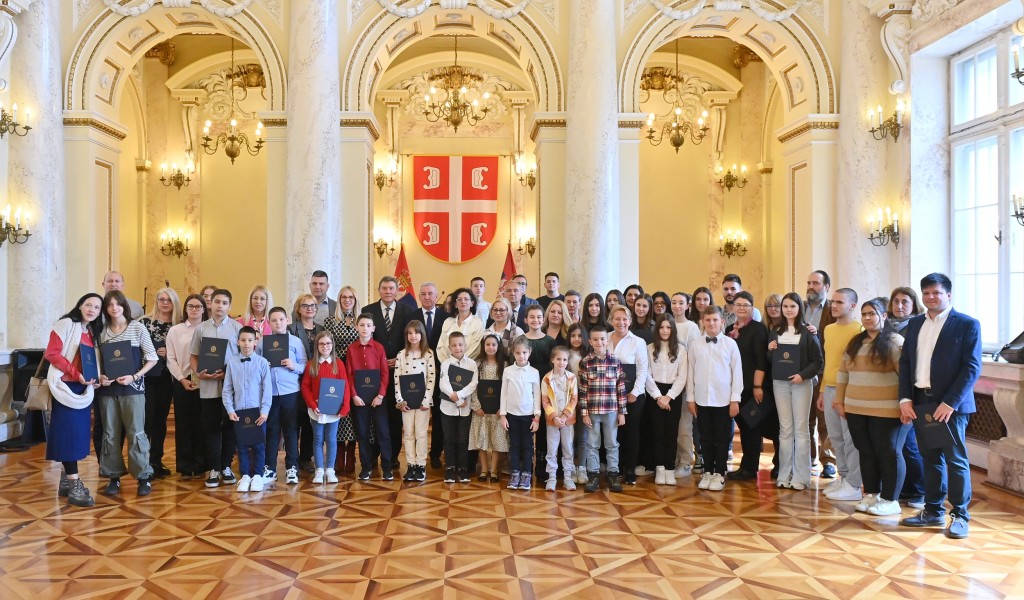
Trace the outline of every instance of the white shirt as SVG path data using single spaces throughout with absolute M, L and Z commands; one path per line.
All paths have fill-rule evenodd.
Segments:
M 952 309 L 951 305 L 933 319 L 927 313 L 921 327 L 918 340 L 914 386 L 918 388 L 931 388 L 930 374 L 931 360 L 940 333 Z
M 475 315 L 485 322 L 486 322 L 489 317 L 492 303 L 486 301 L 478 298 Z
M 191 354 L 190 350 L 192 338 L 196 327 L 187 321 L 171 326 L 166 337 L 166 360 L 168 370 L 174 379 L 178 381 L 192 374 L 190 362 Z
M 455 331 L 460 331 L 465 337 L 465 355 L 474 359 L 478 357 L 480 349 L 480 342 L 483 336 L 484 322 L 476 316 L 471 314 L 459 325 L 457 315 L 449 317 L 444 323 L 437 347 L 437 356 L 439 361 L 443 362 L 450 357 L 448 342 L 450 334 Z
M 672 384 L 666 395 L 675 399 L 684 389 L 687 378 L 687 353 L 685 347 L 681 344 L 677 344 L 677 356 L 675 362 L 670 362 L 668 350 L 662 348 L 656 356 L 654 352 L 655 344 L 648 345 L 649 373 L 646 383 L 647 394 L 652 398 L 656 398 L 662 395 L 657 384 Z
M 687 401 L 701 406 L 712 407 L 726 407 L 731 402 L 739 402 L 743 388 L 743 377 L 740 353 L 735 341 L 725 334 L 718 334 L 716 343 L 708 343 L 705 337 L 698 338 L 688 349 Z
M 778 344 L 797 345 L 801 342 L 801 333 L 797 333 L 794 327 L 789 326 L 786 331 L 778 336 Z
M 478 385 L 478 369 L 475 361 L 464 354 L 463 359 L 457 359 L 453 356 L 449 356 L 440 366 L 440 380 L 439 384 L 441 395 L 439 406 L 443 414 L 451 416 L 460 416 L 465 417 L 470 415 L 470 399 Z M 472 375 L 471 381 L 464 387 L 456 393 L 457 397 L 464 401 L 462 405 L 458 406 L 449 399 L 454 390 L 450 381 L 448 372 L 451 365 L 471 371 Z
M 682 322 L 676 321 L 677 337 L 679 343 L 685 348 L 687 348 L 690 342 L 700 336 L 701 334 L 700 330 L 696 323 L 687 320 Z
M 637 396 L 644 393 L 649 370 L 647 346 L 643 339 L 630 332 L 616 343 L 609 337 L 609 351 L 620 360 L 621 364 L 636 364 L 636 381 L 632 389 L 627 389 L 625 393 Z
M 540 395 L 540 379 L 539 372 L 533 367 L 528 365 L 521 367 L 514 363 L 504 369 L 500 401 L 499 415 L 511 415 L 540 417 L 541 412 Z
M 421 316 L 421 320 L 425 327 L 429 338 L 433 326 L 436 325 L 436 321 L 438 316 L 436 307 L 430 309 L 420 308 Z M 427 316 L 429 312 L 431 318 L 431 322 L 429 327 L 427 327 Z

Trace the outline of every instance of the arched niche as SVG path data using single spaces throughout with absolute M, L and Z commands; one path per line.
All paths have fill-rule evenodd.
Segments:
M 788 19 L 777 22 L 763 20 L 747 9 L 736 11 L 722 11 L 710 9 L 700 12 L 690 20 L 676 21 L 656 11 L 641 27 L 639 33 L 627 49 L 620 74 L 619 91 L 620 111 L 625 112 L 639 112 L 639 85 L 642 72 L 654 52 L 668 42 L 679 37 L 725 37 L 748 47 L 762 59 L 782 89 L 784 110 L 788 121 L 810 114 L 836 113 L 838 100 L 834 70 L 817 35 L 798 12 Z
M 547 39 L 547 33 L 526 11 L 508 20 L 494 20 L 482 13 L 445 11 L 434 5 L 416 18 L 399 18 L 383 10 L 374 16 L 359 35 L 344 67 L 342 78 L 342 110 L 350 112 L 371 112 L 377 91 L 382 88 L 382 78 L 389 67 L 410 44 L 434 35 L 446 35 L 453 34 L 480 37 L 491 41 L 505 52 L 513 63 L 518 65 L 529 80 L 529 88 L 534 94 L 536 111 L 564 111 L 564 77 L 553 48 Z
M 233 18 L 225 20 L 207 12 L 158 6 L 138 17 L 122 17 L 104 9 L 85 29 L 74 49 L 66 71 L 63 104 L 66 111 L 92 111 L 117 122 L 118 110 L 116 104 L 128 80 L 131 68 L 155 45 L 177 35 L 218 33 L 238 39 L 250 48 L 263 69 L 267 82 L 269 110 L 282 111 L 286 109 L 286 81 L 285 62 L 267 29 L 251 11 L 247 10 Z

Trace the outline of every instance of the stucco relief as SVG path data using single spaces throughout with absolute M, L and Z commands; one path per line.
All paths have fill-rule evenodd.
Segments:
M 958 4 L 959 0 L 916 0 L 912 10 L 912 16 L 915 20 L 924 21 L 929 21 L 938 16 L 946 12 Z

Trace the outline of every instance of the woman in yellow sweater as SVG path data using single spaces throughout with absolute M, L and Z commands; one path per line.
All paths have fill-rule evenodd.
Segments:
M 906 469 L 902 449 L 911 425 L 902 423 L 900 418 L 898 389 L 899 381 L 898 367 L 903 340 L 886 321 L 885 305 L 875 298 L 862 304 L 861 314 L 864 331 L 854 337 L 847 347 L 838 373 L 836 396 L 833 406 L 839 414 L 847 419 L 851 437 L 859 453 L 864 490 L 863 500 L 856 506 L 856 510 L 879 516 L 899 515 L 901 511 L 898 498 L 903 485 Z

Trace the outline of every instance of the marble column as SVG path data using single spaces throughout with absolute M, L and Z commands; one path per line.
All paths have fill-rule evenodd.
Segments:
M 362 232 L 341 229 L 340 92 L 338 41 L 338 3 L 333 0 L 311 0 L 292 4 L 289 21 L 289 46 L 287 123 L 289 143 L 287 148 L 286 203 L 289 208 L 285 215 L 285 232 L 286 254 L 284 267 L 285 299 L 307 289 L 310 274 L 317 269 L 325 270 L 332 281 L 341 281 L 341 250 L 344 234 L 362 236 Z
M 838 182 L 836 191 L 834 239 L 816 236 L 815 243 L 835 243 L 835 272 L 831 274 L 834 288 L 850 287 L 864 297 L 887 293 L 891 289 L 890 264 L 894 259 L 893 247 L 875 248 L 867 238 L 866 218 L 876 210 L 895 204 L 895 195 L 891 200 L 886 185 L 887 151 L 892 144 L 891 140 L 877 141 L 868 133 L 865 115 L 868 107 L 888 101 L 888 60 L 880 44 L 881 21 L 860 2 L 842 2 L 843 33 L 841 43 L 841 63 L 843 67 L 843 84 L 840 89 L 840 108 Z
M 566 213 L 574 218 L 565 220 L 565 245 L 570 254 L 563 280 L 567 286 L 582 290 L 607 290 L 630 283 L 620 279 L 619 235 L 620 231 L 618 120 L 616 100 L 616 13 L 614 3 L 606 0 L 569 0 L 569 47 L 574 49 L 570 54 L 568 72 L 568 116 L 566 138 L 566 180 L 565 195 Z
M 164 286 L 164 280 L 170 278 L 169 266 L 179 259 L 165 257 L 161 250 L 160 237 L 169 227 L 168 203 L 170 199 L 178 200 L 182 194 L 191 193 L 189 188 L 178 189 L 174 186 L 164 186 L 159 177 L 173 176 L 175 163 L 185 172 L 187 164 L 187 158 L 178 145 L 171 143 L 173 132 L 180 130 L 179 117 L 180 106 L 172 98 L 167 87 L 168 67 L 156 58 L 142 58 L 143 86 L 143 101 L 145 108 L 148 158 L 151 164 L 149 172 L 140 174 L 146 180 L 145 194 L 140 197 L 142 225 L 138 242 L 145 259 L 141 261 L 144 285 L 151 295 L 147 298 L 147 310 L 155 304 L 155 292 Z M 197 181 L 189 185 L 196 185 L 195 191 L 201 189 Z
M 31 216 L 31 238 L 24 244 L 6 247 L 4 251 L 8 265 L 8 339 L 9 348 L 43 346 L 53 322 L 68 308 L 65 293 L 66 269 L 75 267 L 64 264 L 65 198 L 60 37 L 61 28 L 59 2 L 37 2 L 17 17 L 19 21 L 18 44 L 11 53 L 10 86 L 20 100 L 19 106 L 22 110 L 31 109 L 33 130 L 25 137 L 10 136 L 4 139 L 9 146 L 8 169 L 8 201 L 14 206 L 22 206 Z M 46 293 L 38 293 L 39 287 L 30 282 L 48 282 Z
M 762 177 L 758 174 L 756 166 L 762 159 L 765 106 L 766 102 L 767 68 L 763 62 L 754 59 L 741 69 L 740 76 L 743 86 L 743 94 L 739 96 L 740 109 L 743 116 L 739 121 L 741 145 L 740 151 L 741 165 L 748 167 L 746 185 L 740 189 L 734 188 L 729 195 L 731 202 L 734 195 L 741 201 L 738 210 L 740 229 L 748 236 L 747 253 L 735 266 L 743 280 L 743 287 L 755 295 L 755 305 L 762 304 L 766 292 L 765 281 L 765 239 L 762 229 L 765 219 L 764 209 L 765 190 L 762 184 Z

